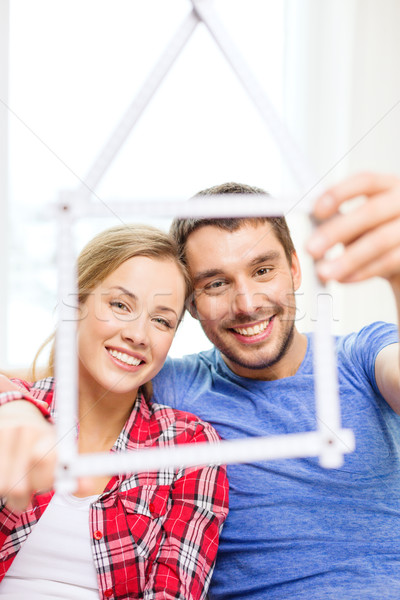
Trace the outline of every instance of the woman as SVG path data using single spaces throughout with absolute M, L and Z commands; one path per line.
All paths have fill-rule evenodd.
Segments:
M 219 532 L 226 516 L 228 490 L 224 467 L 171 469 L 95 479 L 74 495 L 35 492 L 52 482 L 54 468 L 54 452 L 45 452 L 54 442 L 53 426 L 45 422 L 37 409 L 49 420 L 53 407 L 54 383 L 50 353 L 49 378 L 31 384 L 0 379 L 0 417 L 3 425 L 0 434 L 0 460 L 0 496 L 7 496 L 0 505 L 0 600 L 24 598 L 97 598 L 192 599 L 205 598 L 215 559 Z M 79 380 L 79 413 L 78 444 L 80 452 L 116 451 L 216 440 L 217 436 L 212 427 L 191 415 L 150 402 L 150 379 L 161 369 L 184 309 L 184 300 L 190 289 L 188 275 L 178 259 L 174 242 L 165 234 L 153 228 L 142 226 L 120 226 L 99 234 L 84 249 L 78 259 L 79 318 L 78 331 Z

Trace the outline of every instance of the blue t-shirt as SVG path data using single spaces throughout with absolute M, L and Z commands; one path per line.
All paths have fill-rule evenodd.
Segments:
M 400 598 L 400 416 L 396 415 L 380 394 L 375 381 L 374 366 L 377 354 L 384 347 L 398 340 L 396 327 L 377 322 L 356 333 L 336 339 L 343 428 L 352 428 L 356 441 L 356 451 L 346 455 L 343 467 L 333 470 L 320 468 L 317 458 L 278 460 L 228 466 L 230 486 L 230 513 L 222 533 L 218 558 L 210 593 L 211 600 L 329 600 L 345 599 L 392 600 Z M 226 365 L 216 349 L 176 360 L 169 360 L 153 382 L 155 396 L 158 401 L 195 414 L 212 423 L 223 439 L 304 432 L 316 429 L 315 402 L 313 387 L 313 339 L 308 335 L 307 353 L 295 376 L 272 381 L 257 381 L 236 376 Z

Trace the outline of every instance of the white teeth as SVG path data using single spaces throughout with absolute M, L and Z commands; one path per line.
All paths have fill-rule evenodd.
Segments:
M 256 335 L 260 333 L 265 330 L 268 325 L 270 321 L 270 319 L 265 321 L 260 324 L 255 325 L 254 327 L 242 328 L 233 328 L 234 331 L 242 335 L 247 336 L 251 336 Z
M 108 351 L 112 356 L 116 358 L 122 362 L 132 366 L 132 365 L 137 366 L 142 362 L 138 359 L 125 353 L 122 353 L 115 350 L 108 350 Z

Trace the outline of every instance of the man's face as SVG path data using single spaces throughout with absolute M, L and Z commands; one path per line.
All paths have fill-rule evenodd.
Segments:
M 194 316 L 199 319 L 206 335 L 221 352 L 225 361 L 234 373 L 249 378 L 276 378 L 285 376 L 293 347 L 294 334 L 299 335 L 294 328 L 295 310 L 294 292 L 302 281 L 297 255 L 293 254 L 292 266 L 288 262 L 283 247 L 277 238 L 270 224 L 266 222 L 262 224 L 245 224 L 236 231 L 230 232 L 211 226 L 204 226 L 190 234 L 187 242 L 186 253 L 189 268 L 194 279 L 195 291 L 195 301 Z

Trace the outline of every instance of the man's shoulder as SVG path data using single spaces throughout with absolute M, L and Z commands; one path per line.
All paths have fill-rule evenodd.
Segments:
M 220 354 L 216 347 L 208 350 L 193 354 L 185 355 L 182 357 L 176 358 L 168 357 L 161 371 L 161 376 L 166 377 L 178 377 L 182 376 L 187 377 L 193 376 L 199 372 L 199 370 L 210 370 L 217 367 L 219 360 Z
M 213 349 L 196 354 L 189 355 L 179 358 L 174 358 L 168 357 L 162 369 L 152 381 L 155 400 L 160 403 L 180 408 L 187 408 L 184 401 L 189 395 L 192 398 L 197 395 L 199 387 L 208 385 L 206 384 L 212 380 L 212 370 L 217 367 L 218 357 L 218 351 Z
M 379 350 L 388 345 L 399 341 L 398 334 L 398 327 L 394 324 L 381 321 L 376 321 L 361 328 L 359 331 L 353 332 L 337 337 L 337 341 L 338 347 L 349 348 L 361 348 L 365 347 L 371 349 Z

